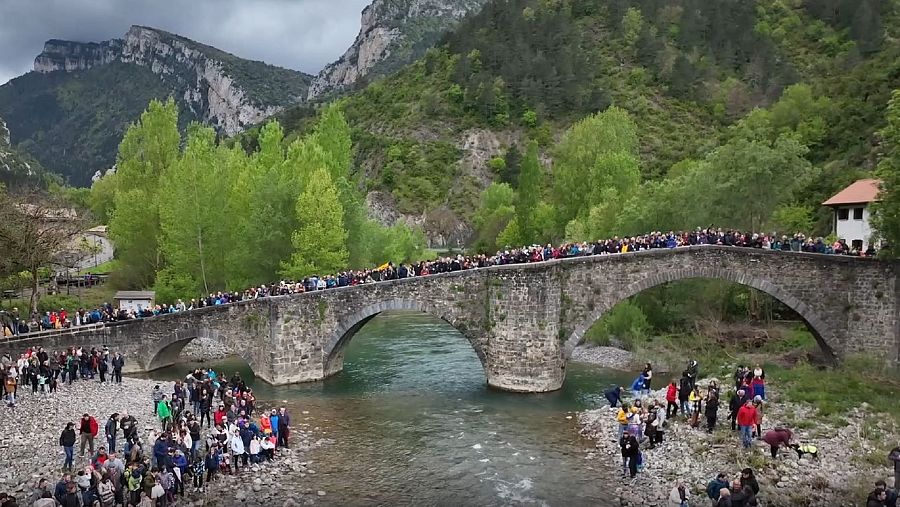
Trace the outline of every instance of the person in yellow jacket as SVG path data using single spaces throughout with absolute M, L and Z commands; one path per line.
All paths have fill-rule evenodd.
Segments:
M 688 400 L 691 404 L 692 411 L 691 414 L 690 423 L 691 427 L 697 427 L 699 423 L 698 422 L 699 415 L 701 411 L 702 400 L 703 400 L 702 396 L 700 393 L 699 388 L 695 387 L 689 394 Z
M 623 402 L 622 405 L 617 412 L 616 419 L 619 424 L 618 433 L 618 438 L 621 440 L 623 433 L 626 429 L 628 425 L 628 418 L 631 413 L 631 408 L 628 404 Z

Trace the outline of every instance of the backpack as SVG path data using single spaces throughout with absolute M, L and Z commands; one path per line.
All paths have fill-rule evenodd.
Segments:
M 102 507 L 112 507 L 115 502 L 115 494 L 112 482 L 108 482 L 101 481 L 97 486 L 97 490 L 98 494 Z
M 62 507 L 82 507 L 82 502 L 79 496 L 80 494 L 77 492 L 67 492 L 63 498 L 61 503 Z

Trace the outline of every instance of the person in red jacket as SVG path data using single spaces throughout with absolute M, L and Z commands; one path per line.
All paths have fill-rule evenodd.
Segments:
M 736 419 L 741 432 L 741 439 L 743 448 L 750 448 L 752 441 L 752 437 L 751 428 L 755 425 L 756 419 L 756 409 L 750 401 L 748 401 L 738 410 Z
M 225 426 L 226 417 L 226 413 L 224 405 L 220 405 L 218 409 L 214 412 L 213 419 L 216 426 L 220 425 Z
M 666 415 L 667 419 L 672 418 L 676 416 L 678 411 L 678 388 L 676 383 L 673 379 L 667 387 L 666 398 L 667 404 Z
M 80 422 L 80 456 L 84 458 L 85 447 L 89 445 L 90 455 L 94 455 L 94 440 L 99 431 L 99 427 L 95 418 L 86 413 L 84 413 Z
M 793 437 L 792 433 L 789 429 L 783 428 L 776 428 L 769 431 L 763 436 L 763 440 L 770 445 L 770 449 L 772 458 L 776 459 L 778 451 L 780 447 L 788 447 Z

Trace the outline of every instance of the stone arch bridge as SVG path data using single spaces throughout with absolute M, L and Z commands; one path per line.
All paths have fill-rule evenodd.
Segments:
M 469 341 L 483 364 L 488 384 L 499 389 L 522 392 L 543 392 L 561 388 L 568 359 L 588 328 L 616 304 L 644 290 L 668 282 L 692 278 L 721 279 L 752 287 L 775 297 L 803 317 L 824 351 L 835 356 L 865 351 L 897 362 L 900 341 L 897 272 L 900 265 L 871 259 L 714 246 L 695 246 L 666 250 L 654 250 L 618 255 L 581 257 L 530 264 L 500 266 L 236 303 L 150 318 L 4 340 L 0 348 L 16 355 L 30 345 L 56 349 L 71 346 L 106 346 L 125 352 L 128 370 L 152 370 L 172 364 L 186 344 L 196 337 L 212 337 L 246 360 L 257 376 L 273 384 L 317 381 L 342 370 L 345 347 L 364 324 L 379 313 L 392 310 L 414 310 L 428 313 L 449 323 Z

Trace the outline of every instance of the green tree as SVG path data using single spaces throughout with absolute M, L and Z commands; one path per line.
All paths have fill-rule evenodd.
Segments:
M 879 196 L 879 201 L 875 203 L 873 223 L 881 238 L 886 241 L 886 248 L 881 252 L 884 256 L 896 258 L 900 256 L 900 195 L 900 90 L 894 90 L 887 109 L 887 126 L 882 130 L 881 134 L 883 141 L 883 154 L 879 162 L 877 173 L 881 181 Z
M 529 244 L 537 239 L 537 232 L 534 216 L 541 198 L 542 178 L 542 172 L 538 155 L 538 147 L 536 142 L 532 141 L 528 144 L 526 154 L 522 162 L 515 204 L 515 214 L 520 236 L 519 243 Z
M 129 127 L 119 148 L 115 181 L 116 192 L 109 227 L 109 234 L 115 245 L 125 285 L 139 288 L 151 286 L 156 273 L 164 266 L 158 243 L 160 233 L 159 210 L 157 203 L 158 182 L 178 160 L 181 137 L 178 131 L 178 112 L 174 100 L 170 99 L 166 102 L 152 101 L 138 122 Z
M 622 34 L 625 45 L 629 50 L 634 50 L 636 44 L 641 34 L 644 24 L 643 16 L 640 9 L 632 7 L 628 9 L 622 19 Z
M 557 208 L 559 230 L 564 230 L 571 219 L 586 218 L 592 207 L 600 204 L 609 205 L 605 200 L 613 196 L 617 199 L 626 199 L 639 187 L 640 175 L 637 148 L 636 126 L 626 111 L 612 107 L 602 113 L 590 116 L 577 123 L 567 131 L 555 149 L 554 178 L 551 203 Z
M 226 195 L 229 187 L 228 174 L 223 172 L 224 167 L 216 150 L 215 131 L 207 127 L 192 124 L 181 160 L 167 171 L 160 183 L 159 202 L 161 229 L 160 247 L 166 259 L 167 280 L 189 278 L 200 283 L 194 290 L 205 293 L 226 288 L 225 256 L 230 250 L 231 239 L 227 229 L 227 223 L 221 211 L 222 197 Z
M 473 222 L 476 230 L 475 249 L 483 253 L 495 253 L 497 249 L 497 238 L 510 222 L 515 213 L 514 204 L 516 198 L 515 193 L 509 184 L 494 182 L 482 191 L 480 205 L 473 218 Z
M 347 232 L 344 228 L 342 207 L 339 198 L 338 191 L 332 182 L 329 172 L 323 168 L 315 171 L 308 186 L 296 201 L 296 212 L 299 228 L 292 235 L 291 242 L 294 248 L 290 261 L 282 263 L 282 275 L 298 279 L 315 274 L 330 274 L 346 268 L 348 260 L 346 245 Z
M 812 217 L 811 210 L 805 206 L 795 205 L 783 205 L 775 209 L 772 215 L 772 225 L 779 231 L 790 234 L 791 233 L 802 232 L 807 233 L 812 230 Z
M 809 150 L 792 137 L 781 136 L 774 142 L 736 138 L 712 152 L 707 156 L 702 168 L 706 183 L 703 198 L 708 200 L 705 204 L 709 217 L 709 222 L 742 228 L 748 230 L 758 230 L 768 224 L 772 213 L 778 206 L 792 201 L 796 192 L 811 175 L 811 167 L 805 156 Z
M 284 185 L 283 173 L 286 169 L 282 127 L 274 121 L 264 125 L 259 134 L 259 149 L 246 160 L 236 160 L 239 164 L 229 191 L 229 212 L 235 219 L 233 230 L 236 241 L 228 259 L 229 282 L 244 286 L 270 281 L 279 268 L 281 262 L 289 257 L 292 250 L 290 241 L 291 233 L 296 227 L 296 216 L 294 210 L 299 192 Z
M 352 145 L 350 128 L 343 113 L 337 104 L 332 104 L 325 108 L 315 130 L 315 140 L 329 156 L 331 162 L 328 167 L 333 182 L 342 178 L 349 179 L 352 159 Z

